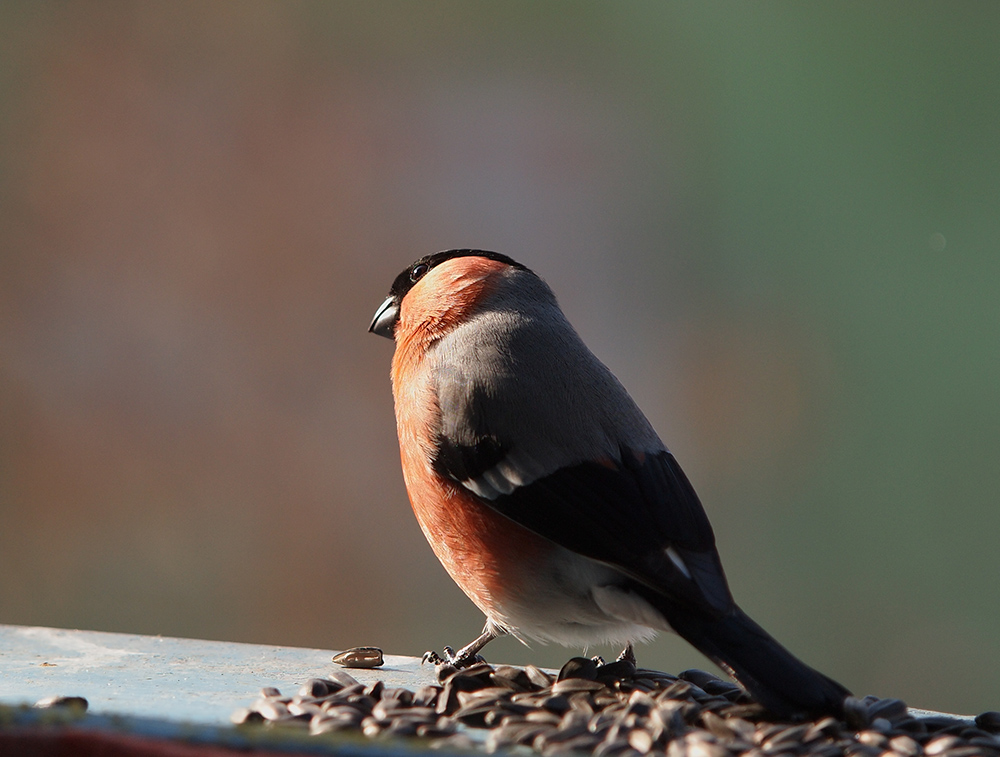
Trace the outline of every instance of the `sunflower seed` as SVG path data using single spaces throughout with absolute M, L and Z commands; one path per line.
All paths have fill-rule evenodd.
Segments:
M 945 735 L 933 739 L 927 742 L 924 746 L 924 753 L 929 756 L 941 754 L 960 744 L 961 739 L 953 735 Z
M 329 674 L 328 678 L 323 680 L 336 684 L 338 689 L 342 689 L 356 685 L 360 683 L 352 676 L 345 671 L 339 670 L 332 670 Z M 334 690 L 332 686 L 330 690 Z
M 335 689 L 331 687 L 332 681 L 318 678 L 309 678 L 298 691 L 298 695 L 319 698 L 327 696 Z M 343 687 L 334 684 L 338 689 Z
M 553 694 L 567 694 L 584 691 L 597 691 L 606 688 L 604 684 L 593 680 L 581 678 L 564 678 L 551 685 L 551 690 Z
M 981 713 L 975 718 L 975 722 L 978 727 L 988 732 L 995 733 L 1000 732 L 1000 712 L 994 711 L 987 711 Z
M 384 658 L 382 650 L 376 647 L 356 647 L 337 654 L 333 656 L 332 661 L 345 667 L 352 668 L 364 668 L 369 669 L 379 667 L 384 664 Z
M 915 757 L 921 753 L 922 749 L 919 743 L 907 735 L 899 735 L 890 739 L 889 746 L 893 752 L 909 757 Z
M 41 698 L 33 706 L 40 709 L 60 708 L 78 712 L 85 712 L 88 708 L 89 703 L 87 699 L 81 696 L 64 696 L 57 695 Z
M 868 706 L 869 717 L 873 719 L 878 718 L 883 718 L 892 722 L 903 718 L 908 715 L 908 709 L 906 703 L 899 699 L 886 698 Z
M 575 657 L 566 662 L 559 672 L 557 680 L 561 682 L 566 679 L 584 679 L 592 681 L 596 679 L 598 666 L 592 659 L 580 657 Z

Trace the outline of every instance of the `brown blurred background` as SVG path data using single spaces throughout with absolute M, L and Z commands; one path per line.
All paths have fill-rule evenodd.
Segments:
M 0 12 L 0 621 L 335 648 L 372 644 L 406 655 L 471 640 L 483 620 L 438 566 L 410 514 L 399 472 L 388 375 L 391 345 L 365 332 L 394 275 L 420 254 L 461 245 L 497 249 L 528 264 L 549 281 L 586 341 L 624 381 L 686 468 L 709 510 L 735 594 L 747 610 L 795 651 L 858 692 L 906 698 L 913 705 L 965 712 L 1000 708 L 1000 510 L 1000 101 L 997 4 L 325 3 L 284 2 L 56 3 L 12 1 Z M 675 638 L 641 648 L 640 662 L 673 671 L 709 663 Z M 491 660 L 556 665 L 578 651 L 501 642 L 489 649 Z

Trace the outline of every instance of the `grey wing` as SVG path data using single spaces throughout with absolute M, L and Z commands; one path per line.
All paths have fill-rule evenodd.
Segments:
M 458 482 L 493 509 L 558 544 L 616 568 L 647 587 L 690 606 L 714 613 L 727 611 L 733 602 L 715 549 L 712 529 L 691 484 L 616 378 L 587 349 L 566 322 L 544 325 L 503 321 L 504 314 L 496 314 L 499 322 L 458 334 L 454 343 L 442 345 L 434 375 L 442 414 L 433 466 L 438 472 Z

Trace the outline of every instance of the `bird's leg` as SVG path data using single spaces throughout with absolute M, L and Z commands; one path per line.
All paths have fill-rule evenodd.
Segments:
M 486 644 L 504 634 L 504 632 L 494 629 L 487 625 L 479 636 L 470 643 L 456 652 L 449 646 L 443 647 L 444 659 L 434 651 L 425 652 L 421 662 L 428 662 L 435 664 L 446 662 L 451 664 L 458 668 L 466 667 L 484 660 L 478 653 Z
M 636 665 L 636 659 L 632 643 L 630 641 L 617 658 L 617 661 L 626 661 Z
M 494 630 L 488 626 L 483 631 L 480 636 L 454 654 L 452 661 L 457 667 L 464 667 L 482 660 L 479 653 L 489 642 L 499 637 L 502 633 Z

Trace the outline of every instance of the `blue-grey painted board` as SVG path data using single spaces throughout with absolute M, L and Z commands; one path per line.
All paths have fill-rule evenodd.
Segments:
M 263 686 L 274 686 L 291 696 L 307 678 L 322 677 L 337 666 L 330 660 L 335 651 L 86 631 L 0 625 L 0 703 L 12 705 L 30 703 L 51 695 L 82 696 L 89 701 L 89 713 L 126 715 L 208 725 L 228 725 L 234 710 L 251 704 Z M 418 658 L 386 655 L 384 667 L 372 670 L 350 670 L 351 675 L 365 683 L 383 679 L 388 686 L 403 686 L 413 689 L 434 681 L 433 667 L 421 666 Z

